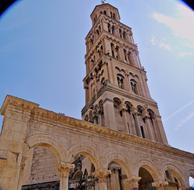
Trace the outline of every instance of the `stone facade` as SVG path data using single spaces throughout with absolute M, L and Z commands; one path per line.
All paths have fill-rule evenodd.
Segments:
M 156 102 L 151 98 L 146 81 L 146 73 L 139 60 L 137 47 L 133 40 L 131 29 L 120 22 L 120 18 L 118 10 L 110 4 L 97 5 L 91 15 L 93 26 L 86 38 L 87 53 L 86 58 L 86 76 L 83 81 L 86 93 L 86 104 L 82 111 L 83 120 L 76 119 L 41 108 L 38 104 L 11 96 L 7 96 L 0 110 L 3 117 L 3 125 L 0 140 L 0 189 L 5 190 L 38 189 L 56 189 L 65 190 L 72 189 L 103 190 L 148 190 L 157 189 L 164 190 L 189 189 L 189 176 L 194 176 L 194 155 L 169 146 L 165 134 Z

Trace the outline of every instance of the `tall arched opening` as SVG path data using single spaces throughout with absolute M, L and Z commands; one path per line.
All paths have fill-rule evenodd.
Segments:
M 156 189 L 153 185 L 154 180 L 153 177 L 150 172 L 146 169 L 142 167 L 139 169 L 139 176 L 141 179 L 139 181 L 139 190 L 156 190 Z
M 84 154 L 80 153 L 74 157 L 74 161 L 72 163 L 76 167 L 70 171 L 69 178 L 69 182 L 68 187 L 69 185 L 69 190 L 95 190 L 97 189 L 98 181 L 97 177 L 95 175 L 96 169 L 94 164 L 88 156 Z
M 20 173 L 21 189 L 24 190 L 33 190 L 40 189 L 55 190 L 59 190 L 60 182 L 60 176 L 58 170 L 58 159 L 57 157 L 48 146 L 43 145 L 39 145 L 32 148 L 31 149 L 27 154 L 23 161 L 23 167 L 25 168 L 22 168 Z
M 121 165 L 121 164 L 118 163 L 114 161 L 113 161 L 111 162 L 110 162 L 108 166 L 108 171 L 109 169 L 110 173 L 107 177 L 107 190 L 124 190 L 125 188 L 125 184 L 124 182 L 126 178 L 127 180 L 127 176 L 126 173 L 124 169 Z

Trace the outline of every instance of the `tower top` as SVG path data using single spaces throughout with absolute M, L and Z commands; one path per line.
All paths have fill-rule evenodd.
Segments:
M 103 5 L 106 1 L 107 0 L 101 0 L 101 2 Z
M 101 3 L 103 4 L 96 5 L 96 6 L 91 14 L 91 18 L 93 22 L 94 25 L 95 22 L 101 14 L 103 14 L 107 16 L 112 17 L 112 15 L 114 15 L 114 19 L 118 21 L 120 20 L 120 17 L 118 9 L 112 5 L 106 2 L 106 0 L 102 0 Z

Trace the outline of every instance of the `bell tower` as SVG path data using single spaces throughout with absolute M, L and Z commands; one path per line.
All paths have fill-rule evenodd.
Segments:
M 151 97 L 147 83 L 146 72 L 140 63 L 139 54 L 137 46 L 134 42 L 131 28 L 120 22 L 120 17 L 118 9 L 106 2 L 96 6 L 91 15 L 92 23 L 92 27 L 86 37 L 86 53 L 85 57 L 86 71 L 86 77 L 83 79 L 85 91 L 85 102 L 86 104 L 82 110 L 82 116 L 84 120 L 125 133 L 138 136 L 142 138 L 146 138 L 156 142 L 167 144 L 167 141 L 157 104 Z

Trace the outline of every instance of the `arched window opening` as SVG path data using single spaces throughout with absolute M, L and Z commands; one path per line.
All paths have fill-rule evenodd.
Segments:
M 112 57 L 115 58 L 114 45 L 112 42 L 111 45 Z
M 123 35 L 123 39 L 126 39 L 126 32 L 124 30 Z
M 116 16 L 114 12 L 112 16 L 113 16 L 113 19 L 116 19 Z
M 93 118 L 92 109 L 89 113 L 89 122 L 93 123 L 94 122 Z
M 121 102 L 119 98 L 114 98 L 113 100 L 114 104 L 114 108 L 118 111 L 116 112 L 119 112 L 119 114 L 122 118 L 123 115 L 121 110 L 120 109 Z
M 156 188 L 152 185 L 154 181 L 152 176 L 149 171 L 148 171 L 144 168 L 142 166 L 139 170 L 139 177 L 141 177 L 140 181 L 139 182 L 139 190 L 156 190 Z
M 173 171 L 169 169 L 165 170 L 165 179 L 168 183 L 168 187 L 172 189 L 178 190 L 180 186 L 180 183 L 177 178 Z
M 109 22 L 108 25 L 108 32 L 111 33 L 111 26 Z
M 124 89 L 124 77 L 120 74 L 118 74 L 117 77 L 118 87 L 122 89 Z
M 113 14 L 114 13 L 110 12 L 111 18 L 113 18 Z
M 142 115 L 142 114 L 144 110 L 144 108 L 140 105 L 138 105 L 137 108 L 138 114 L 141 115 Z
M 131 52 L 128 52 L 127 58 L 128 56 L 128 60 L 131 64 Z
M 98 107 L 97 104 L 94 108 L 93 112 L 93 116 L 94 124 L 99 124 L 99 120 L 98 111 Z
M 113 100 L 114 106 L 116 109 L 120 109 L 119 108 L 121 104 L 121 100 L 119 98 L 114 98 Z
M 131 113 L 132 104 L 129 102 L 125 102 L 126 106 L 126 110 L 130 115 Z
M 124 54 L 124 61 L 127 61 L 127 53 L 126 49 L 123 50 Z
M 118 61 L 119 57 L 119 46 L 116 46 L 115 51 L 116 51 L 116 55 L 115 56 Z
M 115 28 L 113 24 L 112 29 L 112 34 L 116 33 L 115 32 Z
M 107 15 L 107 13 L 104 9 L 104 15 Z
M 96 31 L 97 35 L 101 34 L 100 33 L 98 29 Z
M 145 138 L 147 138 L 145 136 L 144 127 L 142 126 L 140 126 L 141 134 L 142 137 Z
M 103 105 L 103 101 L 101 99 L 99 102 L 99 112 L 102 116 L 104 114 Z
M 100 100 L 98 106 L 99 104 L 99 110 L 98 111 L 100 119 L 100 123 L 103 127 L 104 125 L 104 113 L 103 102 L 104 101 Z
M 137 87 L 137 82 L 133 79 L 130 80 L 131 88 L 133 93 L 138 94 Z
M 80 154 L 79 154 L 75 156 L 75 159 L 73 163 L 75 167 L 70 171 L 68 189 L 70 190 L 95 189 L 96 186 L 97 188 L 97 183 L 98 179 L 95 176 L 95 167 L 93 163 L 86 157 Z
M 148 111 L 149 116 L 151 119 L 155 119 L 155 113 L 150 109 L 146 110 Z
M 120 28 L 119 31 L 120 38 L 122 38 L 122 30 Z
M 109 170 L 111 171 L 111 175 L 110 173 L 107 183 L 108 190 L 116 189 L 117 190 L 122 190 L 124 189 L 123 182 L 123 181 L 126 177 L 126 176 L 123 171 L 119 164 L 118 164 L 115 162 L 111 162 L 108 167 L 108 171 Z
M 155 113 L 150 109 L 146 110 L 148 111 L 150 121 L 151 121 L 153 127 L 154 125 Z

